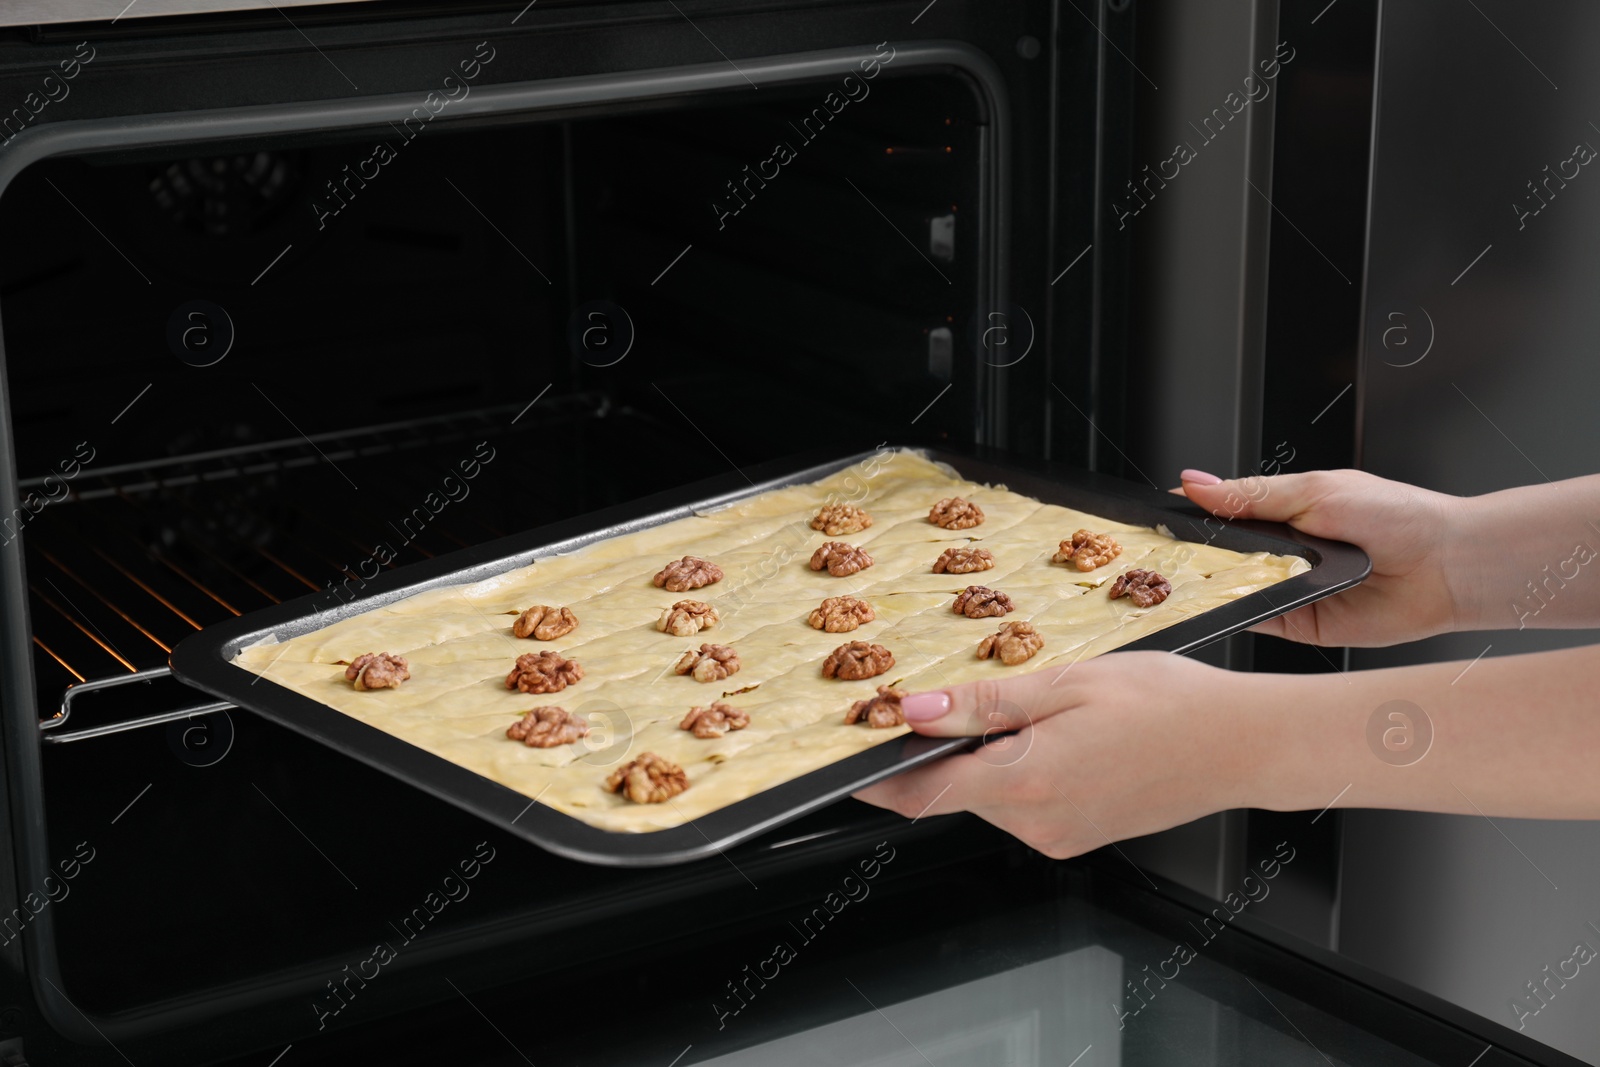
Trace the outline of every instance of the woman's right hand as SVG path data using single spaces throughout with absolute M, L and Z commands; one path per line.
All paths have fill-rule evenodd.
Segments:
M 1372 574 L 1363 584 L 1255 626 L 1254 631 L 1314 645 L 1371 647 L 1400 643 L 1472 626 L 1449 577 L 1455 536 L 1462 528 L 1463 499 L 1422 489 L 1355 470 L 1323 471 L 1223 480 L 1200 471 L 1187 470 L 1182 473 L 1183 494 L 1219 519 L 1256 519 L 1285 522 L 1309 535 L 1356 544 L 1372 558 Z

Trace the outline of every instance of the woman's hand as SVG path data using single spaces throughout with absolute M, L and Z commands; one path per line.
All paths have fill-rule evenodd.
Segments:
M 1021 728 L 972 753 L 952 756 L 864 789 L 857 797 L 910 818 L 968 810 L 1049 856 L 1063 858 L 1235 807 L 1312 812 L 1335 807 L 1394 808 L 1509 818 L 1600 819 L 1600 776 L 1593 773 L 1594 752 L 1600 751 L 1600 716 L 1594 715 L 1593 678 L 1600 674 L 1600 645 L 1549 652 L 1334 674 L 1250 674 L 1225 671 L 1168 653 L 1116 652 L 1064 667 L 1052 667 L 905 697 L 905 716 L 919 733 L 931 736 L 979 736 Z M 1406 710 L 1405 733 L 1415 752 L 1391 748 L 1386 739 L 1396 705 Z
M 976 752 L 956 755 L 867 788 L 857 798 L 912 818 L 968 810 L 1050 857 L 1064 859 L 1116 841 L 1161 830 L 1222 810 L 1245 805 L 1263 745 L 1252 731 L 1241 728 L 1242 691 L 1256 676 L 1228 672 L 1169 653 L 1127 652 L 911 696 L 902 702 L 907 719 L 920 733 L 932 736 L 989 736 L 1017 728 L 1015 737 L 997 738 Z
M 1372 558 L 1372 575 L 1361 585 L 1253 627 L 1258 632 L 1315 645 L 1375 647 L 1410 641 L 1475 625 L 1450 579 L 1458 568 L 1472 569 L 1462 545 L 1467 501 L 1353 470 L 1321 471 L 1224 481 L 1204 472 L 1183 471 L 1183 493 L 1210 513 L 1224 519 L 1249 518 L 1286 522 L 1307 534 L 1356 544 Z

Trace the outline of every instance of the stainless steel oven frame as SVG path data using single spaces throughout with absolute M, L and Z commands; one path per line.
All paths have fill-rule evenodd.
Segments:
M 172 15 L 187 15 L 324 6 L 333 4 L 371 3 L 377 0 L 277 0 L 276 4 L 261 0 L 135 0 L 131 3 L 120 0 L 5 0 L 0 5 L 0 26 L 23 26 L 68 23 L 120 22 L 125 19 L 142 19 Z

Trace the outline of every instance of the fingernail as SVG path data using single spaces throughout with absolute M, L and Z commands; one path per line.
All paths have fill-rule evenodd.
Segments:
M 1181 482 L 1190 483 L 1202 486 L 1211 486 L 1219 484 L 1222 479 L 1212 474 L 1202 471 L 1191 469 L 1186 469 L 1181 472 Z
M 903 699 L 901 705 L 905 719 L 909 722 L 927 722 L 940 718 L 950 711 L 950 698 L 947 693 L 939 691 L 911 695 Z

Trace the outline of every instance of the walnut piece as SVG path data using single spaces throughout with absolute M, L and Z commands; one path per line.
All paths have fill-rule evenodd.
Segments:
M 875 697 L 855 702 L 847 712 L 844 721 L 848 725 L 863 721 L 872 728 L 889 728 L 906 724 L 900 701 L 907 695 L 904 691 L 887 686 L 879 686 Z
M 883 646 L 862 641 L 853 641 L 838 647 L 829 654 L 822 666 L 823 677 L 845 680 L 860 680 L 883 674 L 895 665 L 894 655 Z
M 874 520 L 866 511 L 853 505 L 845 504 L 825 505 L 810 522 L 811 528 L 822 532 L 829 536 L 858 532 L 872 526 Z
M 738 672 L 741 666 L 738 654 L 732 647 L 718 644 L 702 644 L 698 650 L 686 651 L 674 666 L 674 672 L 679 675 L 690 674 L 699 682 L 709 682 L 722 680 Z
M 1057 563 L 1071 563 L 1081 572 L 1086 572 L 1106 564 L 1120 555 L 1123 547 L 1107 533 L 1095 533 L 1085 529 L 1078 529 L 1070 539 L 1061 541 L 1057 552 L 1052 556 L 1051 561 Z
M 952 605 L 952 611 L 974 619 L 1002 616 L 1014 610 L 1014 605 L 1008 595 L 985 586 L 971 585 L 958 595 Z
M 692 731 L 697 738 L 709 739 L 723 736 L 727 731 L 744 729 L 749 723 L 749 716 L 747 712 L 732 707 L 722 702 L 713 702 L 709 707 L 693 707 L 680 724 L 680 729 Z
M 849 576 L 873 565 L 872 557 L 862 549 L 843 542 L 831 541 L 817 548 L 810 561 L 810 569 L 817 571 L 826 568 L 831 576 L 838 577 Z
M 578 627 L 578 619 L 570 608 L 536 605 L 521 613 L 513 625 L 513 635 L 518 638 L 532 637 L 542 641 L 551 641 L 570 633 Z
M 589 733 L 590 727 L 584 720 L 557 706 L 542 706 L 531 709 L 518 722 L 511 725 L 505 733 L 508 738 L 521 741 L 529 747 L 550 748 L 575 742 Z
M 1169 581 L 1153 570 L 1132 569 L 1117 577 L 1110 588 L 1110 598 L 1115 599 L 1125 596 L 1139 608 L 1147 608 L 1161 603 L 1171 594 L 1172 587 Z
M 696 600 L 680 600 L 662 612 L 656 624 L 658 630 L 681 637 L 691 636 L 703 629 L 713 628 L 720 620 L 718 612 L 710 604 Z
M 689 784 L 687 776 L 681 767 L 651 752 L 644 752 L 636 759 L 615 770 L 606 780 L 605 787 L 609 792 L 620 793 L 635 803 L 661 803 L 685 791 Z
M 1026 661 L 1043 648 L 1044 638 L 1030 622 L 1010 622 L 1002 625 L 998 632 L 985 638 L 978 646 L 977 655 L 981 660 L 997 656 L 1005 665 L 1012 666 Z
M 875 612 L 870 603 L 852 596 L 839 596 L 824 599 L 818 608 L 811 611 L 808 622 L 811 627 L 831 633 L 852 632 L 861 625 L 874 621 Z
M 558 692 L 582 679 L 584 675 L 583 668 L 575 661 L 568 659 L 553 650 L 520 655 L 506 679 L 506 687 L 530 694 Z
M 724 576 L 723 571 L 714 564 L 694 556 L 685 556 L 668 564 L 653 577 L 654 586 L 673 592 L 681 592 L 699 588 L 721 580 Z
M 947 548 L 933 565 L 933 573 L 965 574 L 992 568 L 994 564 L 993 554 L 986 549 L 978 548 Z
M 346 667 L 345 679 L 352 682 L 355 690 L 371 690 L 397 687 L 410 676 L 408 659 L 385 652 L 362 654 Z
M 982 523 L 986 517 L 980 506 L 960 497 L 941 499 L 929 512 L 928 521 L 945 529 L 966 529 L 974 527 Z

